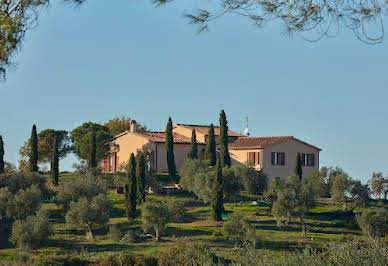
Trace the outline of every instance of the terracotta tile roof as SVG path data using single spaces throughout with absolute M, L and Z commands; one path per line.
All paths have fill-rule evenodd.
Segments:
M 129 133 L 138 135 L 146 138 L 153 142 L 161 143 L 165 143 L 165 132 L 153 131 L 143 132 L 139 132 L 133 133 L 129 131 L 126 131 L 116 136 L 113 138 L 118 138 L 125 135 Z M 174 143 L 181 144 L 190 144 L 191 142 L 191 138 L 189 138 L 180 134 L 176 133 L 173 132 L 174 142 Z M 205 143 L 197 141 L 198 144 L 205 144 Z
M 207 135 L 209 128 L 210 125 L 201 125 L 183 124 L 176 124 L 176 126 L 179 126 L 188 128 L 192 129 L 194 128 L 197 133 L 199 133 Z M 245 135 L 229 130 L 228 131 L 228 136 L 237 137 L 244 137 Z M 216 136 L 219 136 L 220 134 L 220 127 L 218 126 L 214 126 L 214 131 Z
M 321 150 L 320 149 L 312 145 L 302 141 L 292 136 L 271 136 L 269 137 L 241 137 L 234 139 L 231 140 L 228 145 L 230 149 L 237 149 L 264 148 L 267 146 L 277 143 L 279 143 L 289 139 L 292 139 L 319 150 Z

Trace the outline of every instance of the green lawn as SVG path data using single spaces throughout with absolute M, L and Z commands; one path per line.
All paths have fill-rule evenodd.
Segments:
M 232 250 L 235 244 L 222 238 L 221 230 L 222 223 L 212 221 L 210 207 L 203 204 L 188 194 L 183 194 L 178 197 L 186 203 L 190 217 L 189 222 L 169 224 L 168 228 L 162 233 L 162 240 L 158 242 L 150 239 L 139 243 L 126 243 L 118 242 L 108 239 L 107 235 L 108 227 L 95 229 L 96 238 L 94 242 L 87 241 L 83 231 L 70 229 L 65 223 L 64 217 L 60 209 L 53 203 L 45 203 L 43 207 L 49 210 L 51 220 L 53 224 L 54 234 L 45 245 L 30 253 L 35 256 L 53 253 L 88 253 L 97 256 L 103 256 L 107 253 L 126 251 L 150 255 L 156 255 L 167 248 L 177 238 L 186 237 L 209 245 L 216 254 L 227 259 L 233 259 Z M 308 224 L 308 239 L 301 239 L 301 228 L 298 220 L 294 218 L 289 225 L 278 227 L 268 207 L 252 205 L 251 201 L 254 197 L 247 195 L 243 195 L 247 201 L 243 203 L 225 204 L 226 212 L 240 211 L 249 217 L 250 222 L 255 227 L 258 238 L 257 249 L 264 249 L 270 254 L 275 256 L 283 252 L 310 247 L 321 248 L 332 240 L 344 241 L 353 238 L 362 238 L 361 233 L 354 224 L 347 223 L 345 219 L 333 219 L 333 212 L 337 211 L 340 215 L 341 206 L 335 206 L 321 202 L 316 208 L 311 210 L 311 214 L 306 220 Z M 141 220 L 137 219 L 128 221 L 125 217 L 124 206 L 124 195 L 117 194 L 115 190 L 109 190 L 109 196 L 114 204 L 109 225 L 117 224 L 123 232 L 128 229 L 141 228 Z M 0 258 L 7 260 L 17 259 L 23 253 L 14 248 L 0 249 Z M 154 200 L 167 201 L 175 196 L 153 195 L 147 195 L 147 200 Z

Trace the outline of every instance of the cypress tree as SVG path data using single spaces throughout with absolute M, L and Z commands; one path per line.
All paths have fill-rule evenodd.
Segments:
M 51 162 L 52 166 L 51 170 L 52 180 L 54 185 L 58 185 L 59 171 L 59 160 L 58 141 L 58 136 L 55 132 L 55 136 L 53 148 L 52 158 Z
M 3 140 L 1 134 L 0 137 L 0 174 L 3 174 L 4 172 L 4 145 Z
M 145 185 L 146 173 L 145 158 L 144 153 L 139 153 L 136 159 L 136 170 L 137 190 L 137 199 L 140 205 L 141 204 L 144 202 L 145 202 Z
M 216 164 L 217 157 L 216 156 L 216 145 L 215 140 L 214 127 L 212 123 L 209 127 L 207 140 L 206 144 L 205 155 L 205 160 L 209 161 L 209 165 L 211 166 L 215 166 Z
M 173 126 L 171 117 L 170 116 L 166 127 L 166 145 L 167 159 L 168 171 L 169 175 L 172 180 L 176 180 L 176 169 L 174 157 L 173 142 L 174 142 L 172 130 Z
M 211 203 L 213 211 L 213 217 L 215 221 L 222 221 L 222 212 L 224 211 L 223 200 L 223 181 L 222 170 L 220 162 L 220 160 L 217 160 L 215 171 L 215 177 L 214 181 L 212 194 L 211 199 Z
M 31 148 L 30 153 L 29 164 L 30 172 L 38 172 L 38 140 L 36 127 L 35 123 L 32 128 L 31 136 L 30 141 Z
M 96 154 L 97 150 L 96 145 L 96 132 L 94 126 L 92 130 L 91 141 L 91 148 L 90 161 L 89 163 L 91 168 L 93 168 L 97 167 L 97 163 Z
M 303 173 L 302 166 L 302 162 L 301 157 L 299 152 L 298 151 L 296 158 L 294 173 L 297 177 L 298 175 L 301 180 L 302 178 Z
M 135 217 L 136 213 L 137 194 L 136 169 L 136 162 L 134 154 L 132 153 L 130 157 L 128 168 L 128 183 L 125 187 L 126 201 L 126 214 L 128 219 L 133 218 Z
M 224 110 L 222 110 L 220 114 L 220 120 L 219 118 L 220 126 L 220 163 L 222 168 L 226 166 L 230 167 L 231 163 L 231 161 L 228 149 L 228 129 L 226 116 Z
M 192 130 L 191 145 L 189 154 L 189 158 L 192 159 L 198 159 L 198 151 L 196 137 L 196 133 L 194 129 Z

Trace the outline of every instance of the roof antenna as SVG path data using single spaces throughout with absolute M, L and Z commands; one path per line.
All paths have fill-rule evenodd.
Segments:
M 246 125 L 246 127 L 243 133 L 245 136 L 249 136 L 250 135 L 249 131 L 248 122 L 248 117 L 247 115 L 244 121 Z

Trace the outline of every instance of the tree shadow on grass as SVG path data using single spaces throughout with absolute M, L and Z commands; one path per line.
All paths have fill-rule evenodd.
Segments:
M 125 210 L 123 209 L 117 208 L 113 208 L 110 214 L 110 218 L 125 218 L 126 216 Z
M 189 230 L 176 227 L 168 227 L 163 233 L 163 235 L 167 235 L 170 236 L 174 235 L 177 237 L 184 237 L 203 236 L 207 236 L 212 235 L 212 232 L 210 232 L 205 230 L 195 229 L 193 230 L 189 229 Z
M 252 221 L 250 222 L 254 227 L 257 230 L 269 230 L 273 231 L 294 232 L 301 232 L 301 229 L 302 225 L 300 222 L 296 222 L 294 221 L 286 225 L 281 226 L 277 226 L 277 224 L 275 220 L 267 220 L 265 221 Z M 335 234 L 341 234 L 345 233 L 344 231 L 326 230 L 318 229 L 314 229 L 314 227 L 333 228 L 341 228 L 346 229 L 346 227 L 344 226 L 333 227 L 333 226 L 325 224 L 321 224 L 324 225 L 313 223 L 315 224 L 309 223 L 307 223 L 306 225 L 309 233 Z M 359 235 L 359 233 L 355 232 L 354 233 L 354 234 Z

